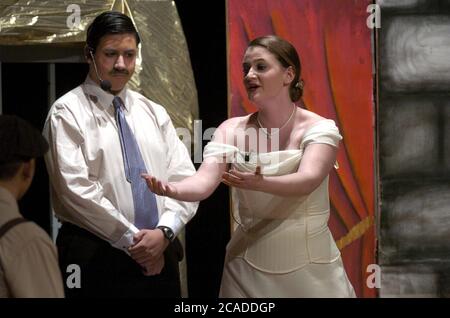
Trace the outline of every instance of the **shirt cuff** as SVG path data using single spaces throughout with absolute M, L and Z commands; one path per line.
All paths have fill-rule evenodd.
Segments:
M 171 211 L 165 211 L 161 216 L 159 221 L 158 226 L 162 226 L 169 227 L 174 233 L 176 237 L 180 232 L 184 226 L 184 224 L 181 220 L 179 216 L 179 213 Z
M 130 227 L 120 239 L 112 244 L 112 246 L 119 249 L 124 251 L 125 252 L 129 255 L 129 253 L 128 248 L 133 245 L 134 245 L 134 241 L 133 238 L 134 234 L 138 233 L 140 231 L 132 224 L 131 223 Z

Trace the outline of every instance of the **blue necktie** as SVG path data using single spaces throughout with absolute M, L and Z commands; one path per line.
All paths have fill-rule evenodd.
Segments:
M 138 144 L 125 118 L 123 110 L 123 103 L 119 96 L 114 96 L 113 103 L 115 109 L 116 121 L 118 126 L 125 171 L 127 181 L 131 183 L 132 192 L 135 212 L 135 224 L 138 229 L 151 229 L 155 228 L 158 222 L 158 213 L 155 195 L 147 187 L 145 180 L 140 175 L 147 172 Z

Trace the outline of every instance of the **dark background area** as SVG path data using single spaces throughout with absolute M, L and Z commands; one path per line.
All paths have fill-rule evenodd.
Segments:
M 218 127 L 227 117 L 227 76 L 226 53 L 226 26 L 225 1 L 216 1 L 214 6 L 207 6 L 201 1 L 180 0 L 175 1 L 188 45 L 198 93 L 199 105 L 199 115 L 202 121 L 203 131 L 209 127 Z M 189 293 L 190 297 L 216 297 L 219 289 L 225 250 L 225 246 L 230 236 L 229 199 L 227 187 L 221 184 L 211 197 L 201 203 L 196 216 L 187 226 L 186 245 L 188 272 Z
M 225 1 L 217 2 L 205 12 L 205 4 L 200 1 L 176 0 L 176 4 L 188 45 L 198 93 L 199 105 L 199 113 L 204 130 L 210 127 L 216 127 L 227 118 L 226 28 Z M 226 244 L 230 235 L 229 200 L 228 189 L 221 184 L 214 194 L 200 204 L 197 214 L 186 228 L 186 251 L 189 297 L 217 297 L 219 289 Z M 13 63 L 2 61 L 1 68 L 3 114 L 15 114 L 27 120 L 37 128 L 42 130 L 48 111 L 49 75 L 48 63 Z M 51 235 L 51 222 L 48 177 L 43 159 L 38 159 L 35 178 L 30 189 L 19 204 L 25 217 L 34 221 Z M 56 99 L 84 81 L 88 68 L 87 64 L 75 63 L 55 63 Z M 29 47 L 18 47 L 17 55 L 29 56 L 33 55 Z

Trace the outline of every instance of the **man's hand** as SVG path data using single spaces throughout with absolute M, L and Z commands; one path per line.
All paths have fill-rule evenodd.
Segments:
M 150 264 L 156 264 L 159 259 L 164 257 L 163 253 L 169 244 L 169 242 L 164 236 L 163 232 L 159 229 L 155 229 L 153 230 L 142 230 L 135 234 L 134 239 L 135 243 L 129 250 L 131 257 L 139 264 L 144 267 Z
M 147 276 L 151 276 L 160 274 L 165 264 L 164 255 L 160 255 L 162 256 L 159 258 L 154 262 L 149 262 L 142 266 L 143 270 L 142 270 L 144 275 Z

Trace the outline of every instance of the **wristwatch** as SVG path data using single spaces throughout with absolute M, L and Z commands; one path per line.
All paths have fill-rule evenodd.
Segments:
M 163 233 L 165 238 L 169 240 L 171 242 L 173 242 L 175 238 L 175 235 L 171 228 L 164 226 L 158 226 L 157 228 L 161 230 Z

